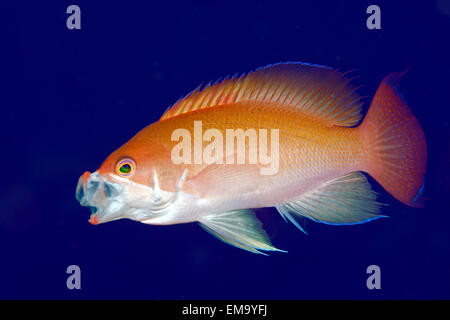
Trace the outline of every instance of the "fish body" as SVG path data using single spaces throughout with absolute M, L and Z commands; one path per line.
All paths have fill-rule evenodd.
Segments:
M 383 80 L 362 123 L 361 101 L 345 75 L 326 67 L 296 63 L 271 65 L 244 76 L 231 78 L 195 91 L 178 102 L 165 113 L 159 121 L 149 125 L 108 157 L 95 173 L 86 172 L 79 180 L 76 196 L 82 205 L 88 206 L 94 211 L 89 222 L 96 224 L 122 218 L 128 218 L 150 224 L 168 224 L 196 222 L 221 240 L 240 248 L 256 253 L 276 250 L 251 210 L 252 208 L 275 207 L 285 219 L 302 229 L 297 218 L 302 217 L 329 224 L 350 224 L 363 223 L 380 217 L 380 206 L 363 172 L 373 176 L 384 188 L 400 201 L 410 206 L 421 206 L 420 190 L 424 177 L 427 157 L 425 137 L 419 123 L 395 87 L 402 74 L 393 73 Z

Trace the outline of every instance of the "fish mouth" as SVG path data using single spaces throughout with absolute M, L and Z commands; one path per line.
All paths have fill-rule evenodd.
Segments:
M 88 208 L 91 213 L 88 221 L 92 224 L 95 225 L 117 219 L 119 215 L 120 206 L 117 205 L 119 197 L 121 193 L 121 188 L 118 184 L 110 182 L 107 179 L 97 172 L 91 173 L 87 171 L 79 178 L 75 194 L 75 198 L 79 201 L 80 205 Z M 110 205 L 114 202 L 114 206 Z
M 99 223 L 98 218 L 97 211 L 98 213 L 98 208 L 94 206 L 88 206 L 89 210 L 90 208 L 91 213 L 90 217 L 88 221 L 92 224 L 95 225 Z

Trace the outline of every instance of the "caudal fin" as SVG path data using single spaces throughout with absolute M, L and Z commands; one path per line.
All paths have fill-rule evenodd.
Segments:
M 394 197 L 401 202 L 410 206 L 419 207 L 424 206 L 420 196 L 426 168 L 427 150 L 425 136 L 419 123 L 412 113 L 407 103 L 397 89 L 397 84 L 403 73 L 390 73 L 381 83 L 374 97 L 366 117 L 359 128 L 364 146 L 364 153 L 363 170 L 367 172 L 375 179 Z

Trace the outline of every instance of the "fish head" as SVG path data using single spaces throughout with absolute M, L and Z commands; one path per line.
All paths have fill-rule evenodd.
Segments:
M 92 173 L 87 171 L 79 178 L 76 190 L 76 198 L 82 206 L 88 207 L 91 211 L 89 222 L 94 225 L 124 218 L 140 221 L 148 220 L 166 214 L 170 208 L 171 204 L 176 200 L 176 192 L 164 191 L 160 190 L 158 180 L 157 170 L 150 154 L 135 153 L 123 148 L 117 150 L 106 159 L 98 170 Z

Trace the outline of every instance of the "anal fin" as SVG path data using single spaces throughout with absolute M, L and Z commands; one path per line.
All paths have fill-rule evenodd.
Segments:
M 335 225 L 347 225 L 364 223 L 379 218 L 387 216 L 379 215 L 381 204 L 376 201 L 377 195 L 372 189 L 365 176 L 360 172 L 353 172 L 344 176 L 334 179 L 323 184 L 318 188 L 301 195 L 298 200 L 277 206 L 277 210 L 282 214 L 283 218 L 287 217 L 292 223 L 293 217 L 285 214 L 286 212 L 305 217 L 318 222 Z M 298 228 L 303 229 L 293 220 Z
M 250 209 L 242 209 L 218 214 L 214 214 L 203 217 L 198 221 L 204 229 L 224 242 L 234 246 L 254 253 L 265 254 L 259 250 L 268 251 L 279 251 L 286 252 L 273 246 L 267 234 L 262 227 L 261 223 Z

